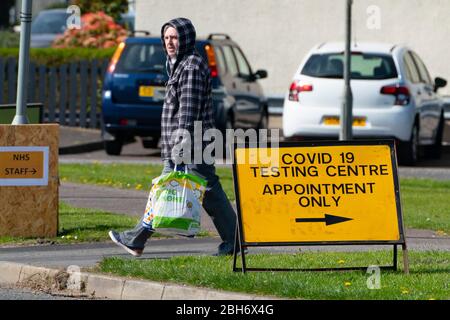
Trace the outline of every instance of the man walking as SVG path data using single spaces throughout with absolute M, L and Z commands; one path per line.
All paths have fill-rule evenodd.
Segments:
M 180 163 L 188 154 L 192 155 L 195 149 L 204 149 L 208 143 L 204 142 L 197 146 L 187 143 L 194 141 L 194 122 L 201 123 L 203 132 L 214 127 L 211 92 L 211 82 L 209 66 L 195 49 L 196 31 L 191 21 L 185 18 L 176 18 L 164 24 L 161 30 L 161 37 L 167 57 L 166 65 L 169 76 L 162 114 L 161 133 L 161 154 L 164 166 L 162 174 L 168 173 L 174 170 L 175 164 L 185 166 L 187 170 L 204 178 L 207 182 L 207 188 L 203 202 L 204 209 L 210 216 L 222 240 L 218 250 L 218 255 L 229 255 L 233 253 L 236 222 L 236 215 L 222 187 L 216 174 L 214 165 L 203 163 Z M 142 253 L 146 242 L 155 231 L 141 222 L 133 229 L 119 233 L 112 230 L 108 234 L 114 242 L 133 255 L 139 257 Z M 186 138 L 186 133 L 190 136 L 190 140 Z

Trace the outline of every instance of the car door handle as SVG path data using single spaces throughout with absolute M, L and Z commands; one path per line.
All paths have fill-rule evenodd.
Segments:
M 236 89 L 236 84 L 234 81 L 232 84 L 232 88 L 235 89 Z
M 250 85 L 247 85 L 247 91 L 250 92 Z

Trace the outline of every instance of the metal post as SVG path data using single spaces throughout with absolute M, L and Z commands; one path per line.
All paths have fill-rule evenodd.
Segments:
M 402 244 L 403 258 L 404 268 L 404 272 L 405 274 L 409 274 L 409 263 L 408 252 L 406 242 Z
M 28 124 L 29 122 L 26 113 L 28 72 L 29 66 L 29 55 L 30 39 L 32 15 L 32 0 L 22 0 L 22 9 L 20 13 L 21 26 L 20 37 L 19 65 L 17 87 L 16 110 L 16 114 L 12 123 L 13 125 Z
M 352 0 L 347 0 L 346 9 L 346 41 L 344 57 L 344 84 L 345 82 L 343 97 L 343 101 L 341 111 L 341 119 L 339 140 L 352 140 L 352 104 L 353 100 L 350 82 L 351 70 L 350 72 L 351 62 L 351 14 Z

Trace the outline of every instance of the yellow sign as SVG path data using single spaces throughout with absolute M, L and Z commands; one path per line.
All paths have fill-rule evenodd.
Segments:
M 0 147 L 0 185 L 7 186 L 40 185 L 46 185 L 48 181 L 48 147 Z
M 277 149 L 235 148 L 235 182 L 243 239 L 244 243 L 268 243 L 382 241 L 400 241 L 402 233 L 396 164 L 392 145 L 373 144 L 367 145 L 346 145 L 340 144 L 326 145 L 322 144 L 318 146 L 281 146 Z M 269 162 L 263 164 L 256 161 L 255 152 L 272 154 L 278 150 L 278 154 Z

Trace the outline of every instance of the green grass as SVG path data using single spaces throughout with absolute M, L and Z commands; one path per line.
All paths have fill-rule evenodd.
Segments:
M 152 164 L 148 165 L 134 164 L 106 164 L 95 163 L 91 164 L 60 164 L 59 167 L 61 180 L 66 181 L 80 183 L 93 184 L 118 188 L 142 190 L 150 190 L 152 179 L 160 175 L 163 169 L 163 165 L 156 165 Z M 220 178 L 222 185 L 230 200 L 235 200 L 234 191 L 233 180 L 230 169 L 226 168 L 217 168 L 216 172 Z
M 441 235 L 450 234 L 450 181 L 441 181 L 422 179 L 408 179 L 400 179 L 403 214 L 404 212 L 404 225 L 408 228 L 428 229 L 438 231 Z M 111 164 L 61 164 L 59 168 L 62 181 L 66 181 L 93 184 L 121 188 L 141 190 L 149 190 L 151 183 L 151 179 L 159 175 L 162 169 L 162 165 Z M 231 169 L 217 167 L 217 173 L 220 178 L 222 185 L 227 195 L 230 200 L 235 200 L 234 188 Z
M 64 203 L 60 203 L 59 212 L 59 225 L 58 236 L 54 238 L 39 239 L 33 238 L 5 237 L 0 237 L 0 244 L 12 244 L 56 243 L 59 244 L 85 242 L 95 242 L 109 240 L 108 232 L 111 228 L 120 231 L 134 227 L 140 218 L 104 212 L 92 209 L 85 209 L 75 208 Z
M 69 244 L 85 242 L 93 242 L 110 241 L 108 234 L 109 230 L 113 229 L 117 231 L 123 231 L 134 227 L 139 221 L 141 217 L 134 217 L 126 215 L 105 212 L 100 210 L 92 209 L 86 209 L 73 207 L 60 201 L 59 210 L 59 228 L 57 237 L 51 238 L 34 238 L 12 237 L 6 236 L 0 237 L 0 245 L 10 244 L 19 245 L 42 244 Z M 155 232 L 152 238 L 171 238 L 172 236 L 162 234 Z M 204 237 L 210 235 L 208 231 L 202 230 L 197 235 L 197 237 Z
M 406 227 L 424 229 L 436 230 L 440 235 L 450 234 L 450 181 L 440 181 L 424 179 L 400 179 L 401 187 L 402 207 L 404 214 L 404 219 Z
M 367 289 L 367 281 L 371 275 L 364 271 L 330 272 L 264 272 L 233 273 L 232 268 L 232 257 L 191 256 L 175 257 L 168 259 L 156 259 L 142 260 L 114 258 L 105 258 L 95 271 L 111 274 L 165 282 L 180 283 L 202 287 L 288 298 L 323 299 L 450 299 L 450 252 L 427 251 L 429 252 L 409 252 L 410 266 L 410 274 L 406 275 L 401 271 L 381 270 L 381 289 Z M 371 252 L 345 253 L 328 252 L 324 253 L 271 254 L 247 255 L 247 262 L 249 267 L 277 267 L 296 268 L 362 266 L 375 265 L 391 265 L 391 251 L 373 251 Z

